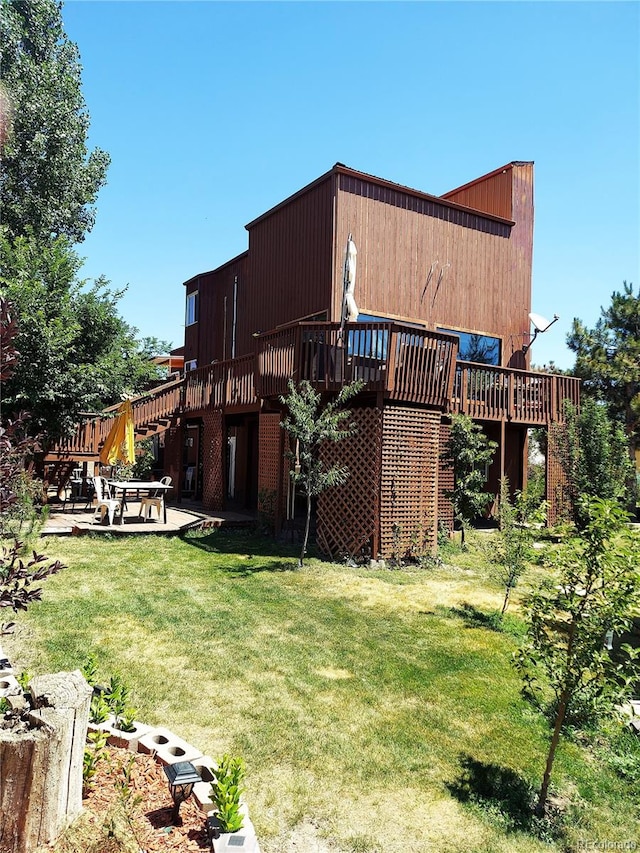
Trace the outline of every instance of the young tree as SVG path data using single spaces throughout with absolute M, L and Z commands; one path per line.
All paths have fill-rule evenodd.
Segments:
M 287 455 L 295 464 L 290 473 L 294 482 L 300 485 L 306 498 L 306 516 L 304 536 L 299 559 L 299 566 L 303 565 L 309 534 L 312 504 L 312 499 L 329 487 L 343 484 L 349 476 L 348 468 L 336 465 L 326 469 L 319 455 L 321 444 L 326 441 L 336 442 L 353 435 L 356 429 L 355 424 L 347 422 L 351 412 L 344 408 L 346 402 L 356 396 L 365 384 L 358 380 L 343 387 L 336 398 L 321 406 L 321 395 L 315 392 L 308 381 L 301 382 L 298 387 L 289 379 L 289 393 L 279 399 L 287 406 L 289 413 L 281 423 L 281 427 L 287 431 L 296 444 L 296 451 L 290 451 Z
M 623 646 L 617 659 L 604 646 L 608 632 L 621 633 L 629 628 L 633 616 L 637 615 L 640 574 L 637 562 L 638 536 L 626 526 L 627 515 L 616 502 L 593 498 L 582 498 L 581 513 L 587 521 L 580 535 L 558 549 L 554 562 L 555 575 L 531 595 L 526 605 L 527 639 L 515 661 L 525 683 L 524 693 L 531 698 L 550 688 L 554 699 L 551 704 L 553 731 L 536 808 L 538 814 L 544 814 L 552 770 L 561 732 L 573 715 L 585 707 L 593 714 L 613 705 L 632 679 L 640 675 L 637 656 L 629 646 Z
M 64 234 L 74 243 L 81 242 L 93 225 L 95 217 L 94 203 L 99 189 L 104 185 L 109 156 L 99 148 L 87 153 L 89 117 L 81 90 L 81 68 L 78 49 L 65 35 L 61 14 L 62 3 L 51 0 L 3 0 L 0 18 L 0 42 L 2 49 L 2 77 L 8 105 L 0 182 L 0 203 L 3 223 L 10 239 L 31 234 L 39 243 Z
M 635 451 L 640 445 L 640 288 L 634 293 L 632 284 L 624 281 L 622 292 L 615 291 L 611 298 L 611 304 L 607 309 L 603 309 L 594 329 L 587 329 L 578 318 L 574 319 L 572 330 L 567 339 L 568 347 L 577 354 L 574 374 L 583 380 L 583 390 L 585 394 L 607 403 L 610 415 L 623 425 L 627 438 L 630 460 L 635 461 Z M 635 484 L 631 481 L 632 494 L 635 490 Z
M 471 418 L 465 415 L 453 415 L 450 435 L 443 452 L 442 457 L 454 471 L 454 490 L 445 490 L 444 494 L 452 503 L 455 517 L 462 527 L 462 541 L 464 545 L 465 530 L 475 518 L 483 513 L 491 500 L 491 496 L 486 490 L 485 466 L 491 462 L 498 445 L 486 437 L 479 425 L 473 422 Z
M 518 512 L 511 500 L 508 478 L 502 477 L 500 485 L 499 505 L 498 509 L 500 526 L 498 544 L 495 555 L 495 559 L 502 569 L 501 579 L 505 587 L 505 594 L 500 616 L 504 616 L 507 609 L 512 591 L 516 586 L 532 555 L 532 535 L 530 529 L 522 524 L 518 524 Z
M 566 423 L 552 426 L 555 440 L 554 444 L 567 481 L 574 520 L 579 526 L 583 523 L 579 511 L 579 496 L 592 496 L 624 502 L 628 492 L 629 481 L 633 474 L 633 467 L 628 455 L 627 442 L 622 425 L 608 417 L 606 404 L 587 397 L 578 412 L 571 404 L 566 404 Z

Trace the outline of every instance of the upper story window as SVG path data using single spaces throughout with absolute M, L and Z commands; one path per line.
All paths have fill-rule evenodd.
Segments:
M 198 322 L 198 291 L 193 291 L 195 292 L 188 293 L 186 299 L 186 312 L 185 325 L 188 326 Z
M 189 371 L 194 370 L 197 368 L 197 362 L 195 359 L 193 360 L 186 361 L 184 367 L 185 367 L 185 371 Z
M 437 331 L 455 335 L 459 338 L 458 360 L 498 366 L 501 364 L 501 342 L 499 338 L 477 333 L 469 333 L 438 326 Z

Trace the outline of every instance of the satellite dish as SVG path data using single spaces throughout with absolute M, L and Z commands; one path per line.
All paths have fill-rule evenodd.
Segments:
M 535 340 L 538 334 L 546 332 L 559 318 L 558 315 L 554 314 L 553 319 L 549 321 L 541 315 L 531 312 L 528 316 L 535 329 L 534 333 L 528 344 L 525 344 L 522 348 L 523 353 L 526 353 Z
M 527 315 L 535 328 L 538 332 L 544 332 L 551 324 L 551 322 L 541 315 L 532 312 Z

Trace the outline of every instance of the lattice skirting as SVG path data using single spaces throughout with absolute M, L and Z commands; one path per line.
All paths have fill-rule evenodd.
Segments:
M 282 430 L 280 423 L 282 416 L 278 413 L 261 413 L 259 417 L 258 503 L 258 509 L 274 526 L 281 517 L 282 509 L 282 493 L 283 439 Z
M 212 510 L 222 509 L 224 505 L 225 485 L 224 463 L 225 459 L 225 434 L 223 413 L 219 410 L 207 410 L 203 416 L 203 445 L 202 449 L 203 465 L 202 499 L 204 508 Z
M 437 492 L 441 418 L 439 412 L 398 406 L 388 406 L 383 413 L 383 428 L 380 515 L 380 554 L 386 558 L 416 557 L 434 550 L 436 546 L 438 513 Z
M 449 439 L 451 430 L 451 425 L 443 422 L 440 426 L 439 437 L 440 441 L 438 465 L 438 523 L 446 526 L 451 532 L 454 528 L 454 516 L 453 507 L 450 500 L 444 495 L 445 491 L 451 491 L 454 487 L 454 472 L 452 467 L 441 458 L 441 454 Z
M 550 527 L 564 520 L 571 520 L 571 505 L 569 485 L 560 460 L 557 442 L 557 432 L 565 428 L 562 424 L 554 424 L 547 432 L 546 481 L 546 498 L 548 502 L 547 523 Z
M 164 434 L 164 474 L 171 476 L 174 489 L 169 495 L 176 496 L 180 480 L 182 455 L 183 451 L 183 428 L 181 426 L 169 428 Z
M 382 414 L 379 409 L 371 408 L 352 409 L 352 419 L 357 425 L 357 435 L 336 443 L 326 442 L 322 449 L 322 460 L 327 467 L 334 465 L 346 466 L 349 471 L 349 477 L 344 485 L 329 489 L 319 496 L 317 506 L 317 541 L 321 550 L 335 559 L 351 556 L 372 556 L 372 549 L 377 548 L 377 523 L 379 507 L 380 481 L 380 463 L 382 428 Z

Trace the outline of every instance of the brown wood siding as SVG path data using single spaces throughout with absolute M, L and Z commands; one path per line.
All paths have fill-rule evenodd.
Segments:
M 423 322 L 432 330 L 438 326 L 489 334 L 502 338 L 502 364 L 508 364 L 513 352 L 521 350 L 530 304 L 533 207 L 529 181 L 531 167 L 514 167 L 508 174 L 517 176 L 513 185 L 519 192 L 518 204 L 513 207 L 520 219 L 515 226 L 441 204 L 436 200 L 421 198 L 344 174 L 339 175 L 334 273 L 333 319 L 339 319 L 342 299 L 342 270 L 347 237 L 351 232 L 358 251 L 355 298 L 361 312 Z
M 511 164 L 498 172 L 494 172 L 477 180 L 444 194 L 442 198 L 474 209 L 509 219 L 513 219 Z
M 245 316 L 240 312 L 240 307 L 246 297 L 249 285 L 249 271 L 248 254 L 244 253 L 217 270 L 201 274 L 187 283 L 185 295 L 198 290 L 199 309 L 198 322 L 185 328 L 185 362 L 195 359 L 199 368 L 217 360 L 223 360 L 232 358 L 234 285 L 237 278 L 237 288 L 236 357 L 252 351 L 252 339 L 246 328 Z
M 242 340 L 249 341 L 252 333 L 269 330 L 294 320 L 328 310 L 331 296 L 333 252 L 333 181 L 328 178 L 252 225 L 249 232 L 249 250 L 251 262 L 250 285 L 242 295 Z

